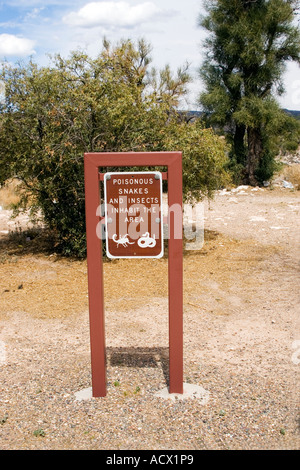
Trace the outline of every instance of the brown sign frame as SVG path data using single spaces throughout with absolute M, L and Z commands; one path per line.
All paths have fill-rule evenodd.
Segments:
M 98 168 L 123 167 L 167 167 L 168 191 L 168 228 L 169 232 L 168 241 L 168 279 L 169 301 L 169 393 L 176 393 L 183 394 L 183 251 L 182 228 L 182 152 L 121 152 L 117 153 L 105 152 L 106 153 L 84 153 L 84 160 L 87 253 L 88 284 L 91 358 L 92 386 L 92 397 L 106 397 L 106 364 L 104 298 L 102 248 L 102 241 L 97 235 L 97 229 L 101 216 L 99 212 L 101 198 L 99 182 L 101 178 Z M 179 207 L 180 211 L 174 212 L 169 209 L 173 207 Z M 181 236 L 178 236 L 178 226 L 181 227 Z

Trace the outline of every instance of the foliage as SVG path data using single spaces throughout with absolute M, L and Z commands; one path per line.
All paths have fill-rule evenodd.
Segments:
M 61 250 L 64 254 L 85 256 L 85 220 L 83 162 L 83 152 L 147 151 L 180 150 L 184 151 L 184 168 L 185 196 L 192 192 L 195 197 L 211 193 L 223 180 L 224 144 L 213 132 L 202 129 L 199 123 L 189 125 L 176 110 L 179 102 L 186 92 L 186 86 L 190 79 L 186 65 L 173 74 L 168 66 L 159 72 L 150 68 L 150 46 L 141 40 L 136 46 L 130 41 L 123 41 L 114 47 L 106 40 L 99 55 L 93 59 L 83 52 L 75 51 L 67 60 L 58 55 L 52 58 L 51 66 L 39 67 L 31 60 L 28 64 L 4 65 L 0 78 L 4 81 L 6 90 L 5 102 L 0 107 L 0 184 L 10 177 L 18 178 L 26 190 L 21 193 L 20 208 L 26 208 L 30 202 L 31 212 L 41 210 L 47 225 L 57 236 L 57 250 Z
M 244 173 L 251 185 L 269 177 L 274 156 L 279 149 L 273 149 L 272 140 L 278 129 L 276 121 L 279 119 L 284 127 L 283 121 L 287 114 L 280 110 L 273 97 L 275 93 L 282 95 L 284 91 L 282 79 L 286 61 L 300 61 L 300 33 L 294 21 L 299 2 L 295 0 L 216 0 L 205 3 L 207 16 L 200 17 L 199 24 L 208 31 L 209 35 L 204 45 L 206 56 L 200 72 L 206 89 L 200 96 L 200 102 L 211 124 L 223 128 L 231 138 L 232 149 L 231 157 L 244 168 Z
M 205 196 L 211 197 L 216 188 L 222 187 L 230 182 L 230 174 L 226 169 L 228 162 L 228 149 L 224 139 L 216 136 L 212 128 L 204 128 L 202 122 L 197 120 L 187 126 L 186 123 L 174 123 L 166 129 L 165 141 L 167 151 L 175 148 L 183 150 L 183 184 L 184 200 L 192 202 Z

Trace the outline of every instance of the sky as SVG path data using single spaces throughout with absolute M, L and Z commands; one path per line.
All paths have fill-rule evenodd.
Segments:
M 194 81 L 189 87 L 189 93 L 183 108 L 194 110 L 198 109 L 197 98 L 203 87 L 197 72 L 203 59 L 202 46 L 206 33 L 197 26 L 197 19 L 200 13 L 204 13 L 202 0 L 109 0 L 99 1 L 77 0 L 16 0 L 0 1 L 0 61 L 6 60 L 10 62 L 25 60 L 32 56 L 34 61 L 42 66 L 49 64 L 49 54 L 59 53 L 66 58 L 72 50 L 82 49 L 94 57 L 101 50 L 104 37 L 113 43 L 123 39 L 137 40 L 143 38 L 152 46 L 152 65 L 161 69 L 168 63 L 174 72 L 188 61 L 190 65 L 190 72 Z M 300 110 L 300 67 L 296 64 L 289 64 L 284 79 L 286 94 L 278 99 L 282 107 L 294 110 Z

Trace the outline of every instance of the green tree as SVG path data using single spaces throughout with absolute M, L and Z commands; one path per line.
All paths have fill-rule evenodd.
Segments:
M 274 150 L 271 143 L 274 136 L 285 129 L 285 117 L 274 97 L 276 92 L 280 96 L 284 91 L 282 79 L 287 61 L 296 61 L 300 64 L 300 32 L 295 24 L 295 16 L 300 4 L 298 0 L 214 0 L 205 2 L 207 15 L 199 17 L 199 23 L 209 34 L 203 45 L 207 55 L 199 72 L 206 87 L 199 100 L 211 123 L 225 129 L 231 138 L 232 150 L 231 155 L 240 168 L 244 168 L 244 175 L 248 183 L 254 184 L 270 177 L 274 169 Z
M 6 86 L 6 98 L 0 109 L 0 160 L 7 170 L 0 174 L 1 183 L 9 176 L 18 178 L 26 189 L 22 198 L 22 208 L 27 206 L 29 196 L 31 210 L 41 210 L 47 225 L 57 236 L 58 248 L 65 254 L 85 255 L 85 222 L 83 156 L 84 152 L 145 151 L 180 150 L 184 152 L 184 173 L 192 171 L 195 175 L 186 179 L 185 195 L 192 194 L 198 198 L 202 195 L 211 193 L 222 181 L 226 159 L 224 142 L 211 132 L 206 132 L 203 142 L 200 137 L 204 132 L 199 123 L 189 125 L 181 117 L 176 108 L 180 99 L 186 92 L 186 86 L 190 79 L 186 65 L 173 74 L 167 65 L 160 73 L 150 68 L 150 46 L 141 40 L 136 46 L 130 41 L 123 41 L 115 47 L 105 40 L 101 53 L 94 60 L 84 53 L 76 51 L 67 60 L 56 54 L 49 67 L 38 67 L 33 61 L 15 66 L 5 65 L 0 76 Z

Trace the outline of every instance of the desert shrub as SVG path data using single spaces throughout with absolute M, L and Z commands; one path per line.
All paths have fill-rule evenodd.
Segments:
M 204 129 L 200 122 L 188 124 L 177 110 L 179 100 L 185 94 L 189 76 L 186 68 L 179 69 L 176 75 L 167 67 L 159 73 L 149 69 L 149 47 L 141 40 L 136 47 L 131 41 L 124 41 L 115 47 L 106 42 L 99 56 L 94 59 L 81 52 L 75 52 L 67 59 L 55 56 L 50 67 L 38 67 L 33 61 L 15 66 L 4 65 L 0 78 L 5 82 L 6 98 L 0 109 L 0 182 L 9 176 L 18 178 L 24 187 L 19 205 L 20 209 L 30 206 L 32 214 L 41 210 L 47 227 L 55 234 L 56 250 L 68 255 L 85 256 L 85 208 L 83 156 L 85 152 L 153 151 L 174 150 L 184 152 L 184 196 L 200 197 L 204 195 L 211 195 L 213 190 L 220 186 L 226 177 L 224 166 L 226 159 L 224 142 L 210 130 Z

